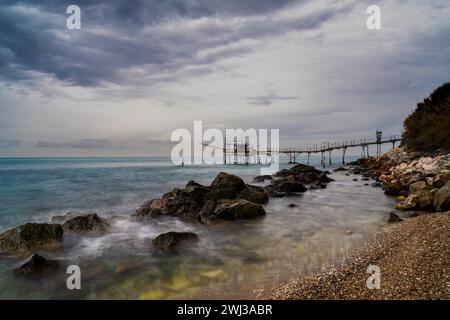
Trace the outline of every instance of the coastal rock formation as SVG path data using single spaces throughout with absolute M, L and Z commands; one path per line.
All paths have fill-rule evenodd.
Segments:
M 56 224 L 47 224 L 29 223 L 7 231 L 0 235 L 0 254 L 7 255 L 14 255 L 16 256 L 27 255 L 37 250 L 44 250 L 57 248 L 62 244 L 63 230 L 62 225 Z
M 435 207 L 437 211 L 445 211 L 450 210 L 450 180 L 448 181 L 447 181 L 445 185 L 440 188 L 436 193 L 434 197 L 434 207 Z
M 38 275 L 48 271 L 52 271 L 56 270 L 59 266 L 58 261 L 52 260 L 48 260 L 38 254 L 34 253 L 24 261 L 20 263 L 18 267 L 14 269 L 14 272 L 19 275 Z
M 270 185 L 266 186 L 266 189 L 269 195 L 273 197 L 280 197 L 304 192 L 310 189 L 314 189 L 325 188 L 328 183 L 332 181 L 332 179 L 328 177 L 326 172 L 321 171 L 311 166 L 302 164 L 298 164 L 290 169 L 284 169 L 275 174 L 278 179 L 273 180 Z
M 151 243 L 153 250 L 161 254 L 174 253 L 178 253 L 182 249 L 194 244 L 199 241 L 199 237 L 195 233 L 185 232 L 172 232 L 174 231 L 162 234 L 153 239 Z
M 154 199 L 146 203 L 137 210 L 131 217 L 135 219 L 140 220 L 162 216 L 164 215 L 175 216 L 191 222 L 201 222 L 205 223 L 221 219 L 245 219 L 266 214 L 264 210 L 259 204 L 268 202 L 268 196 L 264 188 L 245 184 L 243 180 L 237 176 L 221 172 L 213 181 L 210 186 L 204 186 L 192 181 L 189 182 L 184 189 L 177 188 L 165 194 L 159 199 Z M 224 200 L 235 200 L 228 203 L 234 203 L 233 209 L 227 210 L 243 210 L 243 214 L 234 214 L 228 215 L 215 210 L 219 203 L 223 207 Z M 265 214 L 260 214 L 262 210 Z
M 93 235 L 100 235 L 104 234 L 108 232 L 110 228 L 110 224 L 104 219 L 100 217 L 96 214 L 86 214 L 88 215 L 77 216 L 68 220 L 62 225 L 64 230 L 64 231 L 74 233 L 86 234 Z
M 408 152 L 402 148 L 395 148 L 380 157 L 374 158 L 360 159 L 358 162 L 358 168 L 365 174 L 378 180 L 382 185 L 386 194 L 405 197 L 397 204 L 396 208 L 402 210 L 410 210 L 414 209 L 443 211 L 447 210 L 446 202 L 444 194 L 448 194 L 448 190 L 444 187 L 450 180 L 450 154 L 441 154 L 434 156 L 424 155 L 417 152 Z

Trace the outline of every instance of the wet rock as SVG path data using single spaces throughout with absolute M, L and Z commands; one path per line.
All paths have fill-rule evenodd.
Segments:
M 94 212 L 84 212 L 86 213 L 80 212 L 70 212 L 63 214 L 55 215 L 51 217 L 51 222 L 61 224 L 72 218 L 79 216 L 91 214 L 94 214 Z
M 302 164 L 298 164 L 290 169 L 283 169 L 274 175 L 279 178 L 272 181 L 270 185 L 266 186 L 266 189 L 269 195 L 273 197 L 281 197 L 304 192 L 308 190 L 308 188 L 314 189 L 325 188 L 327 184 L 334 180 L 327 176 L 327 172 L 323 172 L 314 168 L 314 167 Z
M 401 202 L 396 205 L 396 209 L 403 210 L 409 210 L 417 207 L 419 200 L 418 196 L 415 194 L 410 194 L 405 200 Z
M 268 202 L 269 198 L 267 193 L 264 188 L 258 186 L 246 185 L 246 187 L 241 191 L 237 197 L 238 198 L 243 199 L 260 204 L 264 204 Z
M 14 269 L 15 274 L 20 275 L 39 275 L 49 271 L 54 271 L 58 269 L 59 265 L 58 261 L 52 260 L 48 260 L 38 254 L 34 253 L 28 258 L 25 261 L 21 262 L 19 266 Z
M 378 182 L 374 182 L 370 185 L 373 187 L 382 187 L 382 184 L 381 183 L 377 181 Z
M 339 167 L 335 169 L 334 168 L 333 172 L 340 172 L 347 171 L 350 169 L 343 167 Z
M 287 206 L 290 208 L 294 208 L 299 206 L 293 203 L 292 203 Z
M 217 199 L 234 199 L 246 186 L 244 182 L 240 177 L 222 172 L 221 171 L 211 184 L 211 187 Z
M 260 175 L 262 176 L 258 176 L 254 178 L 254 181 L 257 182 L 263 182 L 267 180 L 273 180 L 273 177 L 269 175 Z
M 398 215 L 393 212 L 392 211 L 389 215 L 388 219 L 387 220 L 388 223 L 394 223 L 403 221 L 403 219 L 401 219 Z
M 70 219 L 63 224 L 63 228 L 65 232 L 74 233 L 96 235 L 101 235 L 107 233 L 111 227 L 107 220 L 100 217 L 96 214 L 88 214 L 86 215 L 78 216 Z
M 450 181 L 446 181 L 448 182 L 442 187 L 438 190 L 434 196 L 434 208 L 438 211 L 446 211 L 450 210 Z
M 279 192 L 286 194 L 301 193 L 302 193 L 308 190 L 307 189 L 301 182 L 298 182 L 294 180 L 290 180 L 280 179 L 271 184 L 270 188 L 275 188 L 276 191 Z
M 353 178 L 355 179 L 352 179 L 352 181 L 356 181 L 355 182 L 359 180 L 357 178 Z
M 17 256 L 26 255 L 38 250 L 46 250 L 58 248 L 62 244 L 63 230 L 62 225 L 56 224 L 49 224 L 29 223 L 7 231 L 0 235 L 0 254 L 7 255 L 13 255 Z
M 387 182 L 386 181 L 383 185 L 385 194 L 390 195 L 397 195 L 401 194 L 401 188 L 402 190 L 400 183 L 396 180 L 394 178 L 394 180 Z
M 207 222 L 209 216 L 214 216 L 214 211 L 218 203 L 223 200 L 236 200 L 241 199 L 256 204 L 262 204 L 268 202 L 268 195 L 264 188 L 245 184 L 243 180 L 236 176 L 221 172 L 214 180 L 210 186 L 204 186 L 194 182 L 190 181 L 184 189 L 175 189 L 163 195 L 162 199 L 154 199 L 146 203 L 137 210 L 131 217 L 136 220 L 141 220 L 158 217 L 166 215 L 177 217 L 189 222 Z
M 203 221 L 213 222 L 219 220 L 233 220 L 248 219 L 252 219 L 260 217 L 265 216 L 266 213 L 264 209 L 261 205 L 242 199 L 237 199 L 231 200 L 227 199 L 225 200 L 219 200 L 212 214 L 208 216 L 202 217 Z
M 191 246 L 199 241 L 199 237 L 195 233 L 185 232 L 172 232 L 174 231 L 162 234 L 153 239 L 151 243 L 153 250 L 161 254 L 174 253 L 179 253 L 181 249 L 185 249 L 190 246 Z
M 370 178 L 366 177 L 364 177 L 360 180 L 365 181 L 370 181 Z

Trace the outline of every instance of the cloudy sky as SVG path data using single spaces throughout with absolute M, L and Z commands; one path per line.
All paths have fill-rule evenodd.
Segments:
M 169 143 L 171 131 L 178 128 L 192 129 L 194 120 L 202 120 L 206 128 L 280 128 L 281 146 L 307 146 L 325 141 L 337 141 L 353 138 L 371 138 L 377 128 L 387 134 L 401 133 L 403 119 L 436 87 L 450 80 L 450 4 L 448 0 L 389 0 L 385 1 L 337 0 L 134 0 L 47 0 L 25 1 L 0 0 L 0 156 L 121 156 L 168 155 L 173 144 Z M 382 30 L 368 30 L 366 9 L 371 3 L 381 7 Z M 68 30 L 66 9 L 71 3 L 81 7 L 81 30 Z

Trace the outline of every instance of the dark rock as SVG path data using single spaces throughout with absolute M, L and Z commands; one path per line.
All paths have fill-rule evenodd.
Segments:
M 137 210 L 132 216 L 133 219 L 141 220 L 151 218 L 167 215 L 177 217 L 189 222 L 208 222 L 210 216 L 214 216 L 214 211 L 218 202 L 225 199 L 232 200 L 240 199 L 250 201 L 255 204 L 262 204 L 268 202 L 268 195 L 264 188 L 245 184 L 242 179 L 236 176 L 221 172 L 214 180 L 210 186 L 206 187 L 192 181 L 189 182 L 186 188 L 182 189 L 177 188 L 163 195 L 162 199 L 155 199 L 146 203 Z
M 254 181 L 257 182 L 264 182 L 266 180 L 273 180 L 273 177 L 269 175 L 260 175 L 262 176 L 258 176 L 254 178 Z
M 367 177 L 364 177 L 360 180 L 365 181 L 369 181 L 371 180 Z
M 62 242 L 63 232 L 62 226 L 58 224 L 47 224 L 29 223 L 7 231 L 0 235 L 0 254 L 9 255 L 27 255 L 37 250 L 54 249 L 60 246 Z
M 373 187 L 382 187 L 382 184 L 380 182 L 376 181 L 377 182 L 374 182 L 370 185 Z
M 437 211 L 442 211 L 442 212 L 450 210 L 450 179 L 445 185 L 438 190 L 434 196 L 434 206 Z
M 212 188 L 216 198 L 219 199 L 234 199 L 245 187 L 245 183 L 240 177 L 222 172 L 221 171 L 211 184 L 211 188 Z
M 104 219 L 100 217 L 96 214 L 89 214 L 75 217 L 70 219 L 63 224 L 64 231 L 68 232 L 86 234 L 96 235 L 100 235 L 104 234 L 108 232 L 110 228 L 110 224 Z
M 344 167 L 340 167 L 335 169 L 334 168 L 333 172 L 337 172 L 348 171 L 349 169 Z
M 151 244 L 153 249 L 157 252 L 161 254 L 170 253 L 179 253 L 181 249 L 183 249 L 196 243 L 199 241 L 199 237 L 195 233 L 185 232 L 169 232 L 157 236 L 156 238 L 152 240 Z
M 290 203 L 288 207 L 291 208 L 297 207 L 299 206 L 293 203 L 291 203 L 291 205 Z
M 266 213 L 264 209 L 261 205 L 242 199 L 238 199 L 232 200 L 227 199 L 225 200 L 219 200 L 212 214 L 206 217 L 202 217 L 202 220 L 205 221 L 211 222 L 219 220 L 230 220 L 251 219 L 261 217 L 265 215 Z
M 352 179 L 352 181 L 359 181 L 357 180 L 359 179 L 356 178 Z
M 53 271 L 59 268 L 59 262 L 52 260 L 48 260 L 35 253 L 24 261 L 20 263 L 18 267 L 14 269 L 14 272 L 19 275 L 36 275 L 41 274 L 48 271 Z
M 390 223 L 400 222 L 404 220 L 402 219 L 398 216 L 398 215 L 393 212 L 392 211 L 389 215 L 387 222 Z
M 401 190 L 401 186 L 399 182 L 396 180 L 392 180 L 391 182 L 387 182 L 383 184 L 385 194 L 390 195 L 399 195 Z
M 267 193 L 264 188 L 258 186 L 246 185 L 245 189 L 240 192 L 238 196 L 238 198 L 243 199 L 260 204 L 264 204 L 268 202 L 269 198 Z

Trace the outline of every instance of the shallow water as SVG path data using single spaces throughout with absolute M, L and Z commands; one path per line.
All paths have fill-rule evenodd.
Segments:
M 111 234 L 96 238 L 68 236 L 64 238 L 64 251 L 45 256 L 60 260 L 60 270 L 42 279 L 26 279 L 14 276 L 11 270 L 21 259 L 0 258 L 0 299 L 15 298 L 116 298 L 139 299 L 216 298 L 241 298 L 254 294 L 255 290 L 270 288 L 287 279 L 315 271 L 344 256 L 363 242 L 364 238 L 384 223 L 384 218 L 392 208 L 393 199 L 384 195 L 381 189 L 367 186 L 361 181 L 351 181 L 355 176 L 348 177 L 338 172 L 331 176 L 334 180 L 327 189 L 309 191 L 300 196 L 277 199 L 272 198 L 265 208 L 268 214 L 263 219 L 225 223 L 209 226 L 187 224 L 172 218 L 157 220 L 145 224 L 127 221 L 127 217 L 144 201 L 158 197 L 175 187 L 183 187 L 190 179 L 207 185 L 222 170 L 240 176 L 249 183 L 259 172 L 259 166 L 174 167 L 166 158 L 43 158 L 39 159 L 0 159 L 0 232 L 30 221 L 48 222 L 52 216 L 72 211 L 83 212 L 95 212 L 105 217 L 117 216 Z M 198 246 L 178 256 L 161 257 L 150 254 L 149 243 L 158 234 L 169 231 L 191 231 L 197 233 L 201 240 Z M 69 291 L 66 287 L 66 265 L 78 264 L 82 271 L 82 290 Z M 295 203 L 299 207 L 289 208 L 289 203 Z M 313 164 L 319 160 L 314 157 Z

